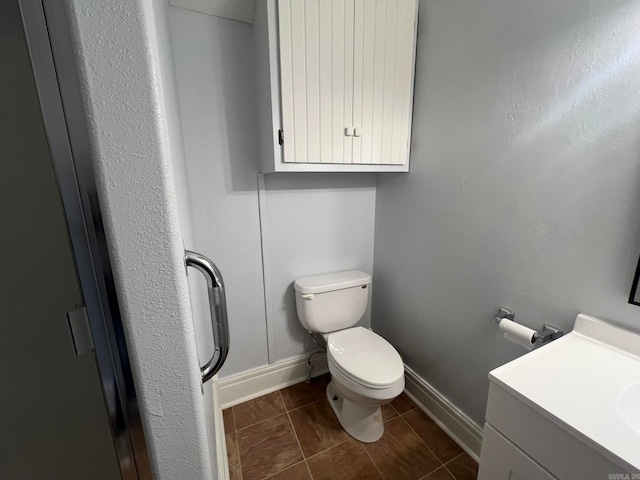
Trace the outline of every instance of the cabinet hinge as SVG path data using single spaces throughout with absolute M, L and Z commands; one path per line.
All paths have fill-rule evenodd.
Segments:
M 284 134 L 282 129 L 279 129 L 278 132 L 278 144 L 282 146 L 284 142 Z

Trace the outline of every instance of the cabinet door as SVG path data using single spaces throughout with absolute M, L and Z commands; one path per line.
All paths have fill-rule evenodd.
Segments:
M 278 0 L 278 6 L 282 117 L 284 136 L 283 153 L 285 163 L 352 163 L 353 141 L 349 134 L 353 124 L 354 22 L 355 0 Z
M 355 0 L 354 31 L 354 72 L 353 113 L 355 133 L 353 141 L 353 163 L 372 164 L 404 164 L 408 161 L 411 127 L 417 6 L 417 0 Z
M 485 424 L 479 469 L 478 480 L 558 480 L 534 460 L 489 425 Z

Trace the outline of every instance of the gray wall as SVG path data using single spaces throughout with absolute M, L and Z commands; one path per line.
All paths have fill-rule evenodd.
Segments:
M 250 25 L 169 6 L 169 15 L 187 167 L 188 188 L 193 226 L 193 248 L 211 258 L 220 268 L 226 284 L 232 348 L 221 374 L 242 371 L 267 363 L 267 346 L 261 261 L 256 169 L 255 113 L 252 29 Z
M 478 423 L 483 423 L 488 385 L 487 372 L 525 352 L 504 339 L 491 319 L 501 304 L 514 309 L 520 322 L 537 329 L 545 321 L 570 330 L 579 311 L 640 329 L 640 308 L 626 304 L 640 247 L 640 33 L 637 27 L 640 9 L 632 0 L 576 0 L 510 1 L 421 1 L 411 167 L 408 175 L 381 175 L 378 181 L 376 214 L 373 327 L 394 344 L 412 368 Z
M 317 349 L 297 317 L 293 284 L 296 279 L 304 276 L 356 269 L 371 273 L 373 268 L 373 249 L 375 210 L 375 175 L 341 174 L 272 174 L 266 176 L 265 212 L 262 223 L 265 252 L 269 259 L 265 272 L 268 292 L 267 311 L 270 356 L 273 361 Z M 370 313 L 368 310 L 360 322 L 364 326 L 370 326 Z
M 212 258 L 220 268 L 226 282 L 232 346 L 221 376 L 226 376 L 277 361 L 316 348 L 297 321 L 291 286 L 296 277 L 356 268 L 371 272 L 373 268 L 373 241 L 376 178 L 372 175 L 274 174 L 266 176 L 262 199 L 264 210 L 260 212 L 258 187 L 257 96 L 253 30 L 251 25 L 170 6 L 169 16 L 185 151 L 193 234 L 193 248 Z M 264 251 L 266 269 L 263 273 L 263 240 L 267 247 Z M 267 297 L 262 273 L 267 280 Z M 370 324 L 368 315 L 362 323 Z

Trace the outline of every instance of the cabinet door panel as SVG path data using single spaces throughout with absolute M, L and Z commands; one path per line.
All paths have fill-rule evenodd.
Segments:
M 349 0 L 345 2 L 345 37 L 344 64 L 345 78 L 344 97 L 342 101 L 344 105 L 344 124 L 342 134 L 344 139 L 344 152 L 343 163 L 353 163 L 353 137 L 344 137 L 344 128 L 349 127 L 353 127 L 353 86 L 354 72 L 353 68 L 354 58 L 354 30 L 355 0 Z
M 355 77 L 354 94 L 362 101 L 354 101 L 354 105 L 361 106 L 360 110 L 354 113 L 355 124 L 360 127 L 362 134 L 357 140 L 361 142 L 360 155 L 353 163 L 384 164 L 404 164 L 408 157 L 408 143 L 412 98 L 414 40 L 415 36 L 416 0 L 360 0 L 362 4 L 362 42 L 355 42 L 356 50 L 353 56 L 362 58 L 362 74 Z M 356 18 L 356 25 L 360 24 Z
M 357 163 L 363 163 L 368 164 L 373 163 L 373 137 L 371 129 L 372 125 L 370 119 L 372 119 L 375 94 L 374 87 L 375 48 L 373 48 L 375 37 L 375 21 L 376 9 L 371 7 L 375 4 L 375 0 L 359 0 L 361 8 L 362 39 L 361 46 L 362 69 L 360 81 L 354 83 L 356 97 L 360 98 L 361 109 L 354 116 L 354 123 L 360 126 L 362 134 L 357 139 L 361 146 L 360 153 Z
M 332 96 L 332 89 L 333 85 L 332 76 L 333 67 L 332 62 L 332 28 L 333 24 L 332 9 L 332 1 L 323 0 L 318 3 L 318 51 L 319 57 L 318 61 L 319 69 L 319 94 L 318 98 L 319 106 L 319 120 L 320 124 L 319 149 L 319 161 L 322 163 L 331 163 L 333 154 L 333 139 L 332 126 L 333 122 L 332 107 L 332 102 L 322 101 L 325 96 Z
M 284 161 L 302 163 L 351 163 L 352 151 L 352 137 L 345 137 L 345 127 L 352 126 L 353 94 L 353 42 L 354 0 L 278 0 L 283 127 L 285 132 Z M 293 132 L 291 137 L 286 132 Z
M 320 75 L 319 60 L 320 56 L 319 25 L 319 3 L 323 0 L 306 0 L 298 3 L 304 4 L 304 19 L 302 23 L 304 34 L 304 39 L 303 43 L 305 55 L 304 67 L 306 71 L 306 98 L 307 120 L 307 163 L 320 163 L 320 98 L 321 94 L 320 85 Z
M 332 83 L 331 88 L 333 100 L 330 105 L 332 113 L 331 131 L 332 147 L 332 163 L 345 163 L 345 150 L 351 146 L 351 138 L 344 135 L 344 128 L 351 122 L 351 118 L 346 117 L 348 111 L 345 107 L 346 74 L 347 70 L 345 51 L 348 25 L 346 21 L 346 14 L 350 3 L 343 0 L 331 0 L 331 11 L 332 17 L 330 38 L 331 42 L 331 71 Z M 348 164 L 351 156 L 346 156 Z
M 281 85 L 282 125 L 285 136 L 285 141 L 283 147 L 283 157 L 285 162 L 295 162 L 298 156 L 302 151 L 300 147 L 304 146 L 306 155 L 306 102 L 300 102 L 300 98 L 303 92 L 306 94 L 305 80 L 298 78 L 294 79 L 293 73 L 294 69 L 299 69 L 299 49 L 301 45 L 300 38 L 296 38 L 297 44 L 294 52 L 294 34 L 300 35 L 298 31 L 294 32 L 293 25 L 297 24 L 299 29 L 302 25 L 300 21 L 301 10 L 296 8 L 295 2 L 288 0 L 280 0 L 278 4 L 279 28 L 280 65 L 281 73 Z M 298 57 L 294 66 L 294 58 L 297 54 Z M 296 96 L 298 100 L 296 105 Z
M 391 122 L 392 131 L 391 136 L 394 140 L 391 152 L 390 164 L 403 164 L 408 162 L 410 145 L 414 79 L 417 6 L 415 0 L 401 0 L 398 4 L 397 51 L 395 68 L 395 92 Z

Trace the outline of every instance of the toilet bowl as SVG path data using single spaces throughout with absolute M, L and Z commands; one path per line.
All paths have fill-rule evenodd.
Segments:
M 349 271 L 332 274 L 301 278 L 294 283 L 298 316 L 302 324 L 311 332 L 321 333 L 327 344 L 327 361 L 332 380 L 327 387 L 327 398 L 342 427 L 353 437 L 363 442 L 371 443 L 379 439 L 385 430 L 380 407 L 396 398 L 404 389 L 404 367 L 401 357 L 392 345 L 371 330 L 361 327 L 353 327 L 365 313 L 369 299 L 368 288 L 371 283 L 371 277 L 363 271 Z

